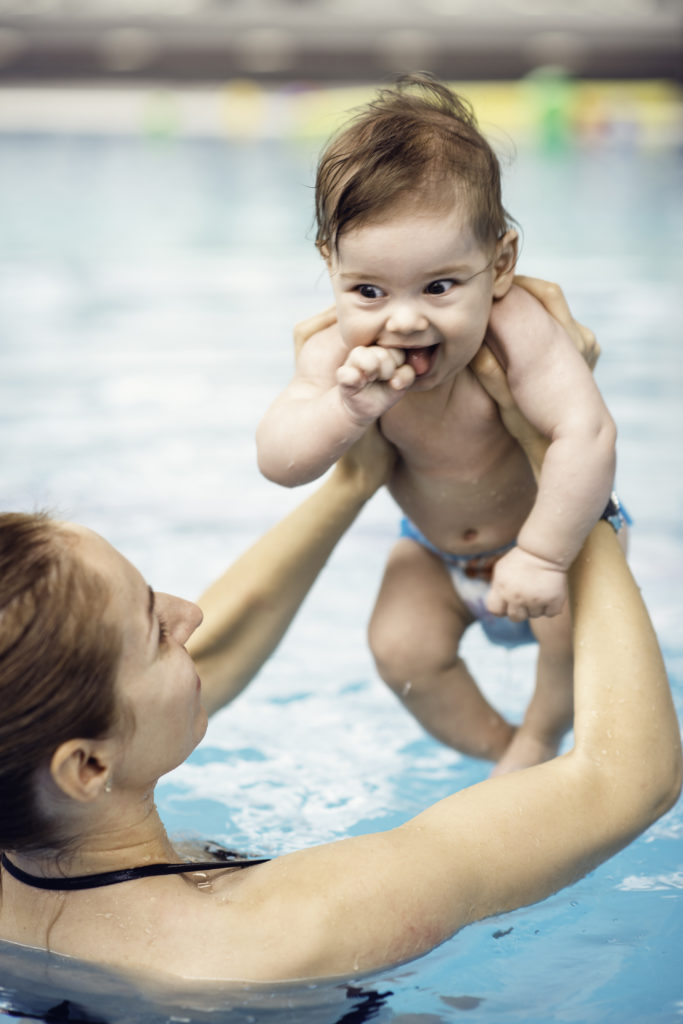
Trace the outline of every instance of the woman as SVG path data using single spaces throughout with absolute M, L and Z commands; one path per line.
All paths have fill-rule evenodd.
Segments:
M 164 830 L 152 800 L 157 777 L 181 763 L 205 733 L 206 716 L 237 694 L 276 645 L 334 544 L 388 472 L 390 458 L 376 434 L 364 439 L 375 459 L 357 451 L 341 462 L 320 489 L 231 568 L 201 599 L 206 617 L 191 603 L 152 592 L 135 568 L 101 538 L 79 526 L 3 517 L 0 624 L 0 846 L 3 850 L 0 938 L 109 964 L 176 978 L 258 981 L 326 977 L 370 971 L 421 955 L 472 921 L 540 900 L 578 878 L 638 835 L 676 801 L 681 779 L 680 738 L 664 668 L 653 630 L 610 523 L 598 522 L 570 574 L 575 632 L 575 749 L 570 753 L 525 771 L 496 778 L 456 793 L 396 829 L 219 870 L 182 862 Z M 476 370 L 538 472 L 545 444 L 517 415 L 495 359 L 483 351 Z M 556 289 L 529 284 L 580 343 L 587 341 Z M 325 316 L 308 322 L 301 337 L 325 325 Z

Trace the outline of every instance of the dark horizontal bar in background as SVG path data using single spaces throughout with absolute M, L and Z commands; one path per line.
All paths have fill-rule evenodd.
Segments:
M 310 12 L 308 18 L 292 18 L 268 23 L 254 18 L 132 18 L 125 21 L 110 19 L 17 17 L 0 19 L 0 83 L 57 80 L 165 80 L 209 82 L 244 76 L 269 83 L 299 80 L 314 82 L 367 82 L 385 78 L 395 72 L 425 68 L 446 79 L 497 80 L 518 78 L 543 65 L 556 65 L 579 77 L 603 79 L 665 78 L 683 82 L 683 1 L 666 19 L 532 18 L 473 22 L 451 18 L 422 20 L 412 24 L 404 20 L 393 27 L 374 23 L 370 9 L 367 18 L 344 18 L 341 0 L 333 24 Z

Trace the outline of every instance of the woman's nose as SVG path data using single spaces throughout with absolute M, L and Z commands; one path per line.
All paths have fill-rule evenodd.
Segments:
M 203 614 L 200 608 L 194 603 L 181 598 L 170 595 L 163 595 L 165 606 L 163 613 L 167 620 L 169 630 L 176 641 L 184 645 L 203 620 Z M 158 599 L 163 596 L 157 594 Z
M 398 334 L 409 334 L 426 330 L 428 326 L 428 319 L 420 309 L 419 304 L 408 301 L 394 302 L 388 312 L 386 323 L 386 329 L 390 332 Z

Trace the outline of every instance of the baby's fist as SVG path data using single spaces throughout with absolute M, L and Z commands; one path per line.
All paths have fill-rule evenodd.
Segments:
M 567 581 L 565 571 L 552 563 L 515 546 L 496 563 L 493 574 L 492 585 L 486 603 L 488 610 L 495 615 L 506 616 L 515 621 L 544 616 L 552 617 L 560 613 L 567 596 Z
M 336 378 L 344 406 L 355 421 L 361 423 L 372 422 L 397 403 L 407 388 L 413 383 L 415 376 L 414 370 L 405 362 L 405 353 L 400 349 L 371 345 L 356 347 L 350 351 L 344 364 L 337 369 Z

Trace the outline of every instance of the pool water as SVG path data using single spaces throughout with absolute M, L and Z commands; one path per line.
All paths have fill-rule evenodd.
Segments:
M 329 302 L 328 286 L 310 232 L 314 143 L 5 135 L 0 141 L 0 420 L 2 505 L 11 509 L 50 508 L 99 530 L 137 564 L 156 588 L 192 596 L 306 492 L 281 490 L 259 476 L 252 437 L 259 416 L 292 371 L 290 325 Z M 270 855 L 338 837 L 392 827 L 453 790 L 486 777 L 487 767 L 449 751 L 427 737 L 378 681 L 365 641 L 365 627 L 398 519 L 390 498 L 375 496 L 338 548 L 277 654 L 235 704 L 214 718 L 201 748 L 159 786 L 159 806 L 171 832 L 202 835 Z M 672 149 L 640 150 L 623 146 L 519 152 L 505 174 L 505 205 L 524 227 L 521 271 L 561 281 L 577 318 L 593 326 L 604 350 L 596 375 L 620 430 L 618 487 L 635 521 L 630 557 L 663 646 L 679 713 L 683 704 L 683 458 L 683 350 L 680 323 L 683 221 L 682 154 Z M 352 1021 L 622 1024 L 661 1024 L 683 1018 L 683 807 L 680 803 L 642 837 L 584 880 L 537 906 L 476 924 L 417 962 L 366 980 L 350 992 L 344 986 L 280 987 L 267 993 L 181 992 L 162 998 L 91 984 L 90 1017 L 110 1021 Z M 518 720 L 530 693 L 535 652 L 492 649 L 474 626 L 467 635 L 464 652 L 488 696 Z M 54 967 L 46 992 L 25 980 L 33 968 L 30 956 L 0 949 L 0 1006 L 10 1011 L 21 994 L 40 995 L 38 1015 L 70 998 L 70 965 Z

